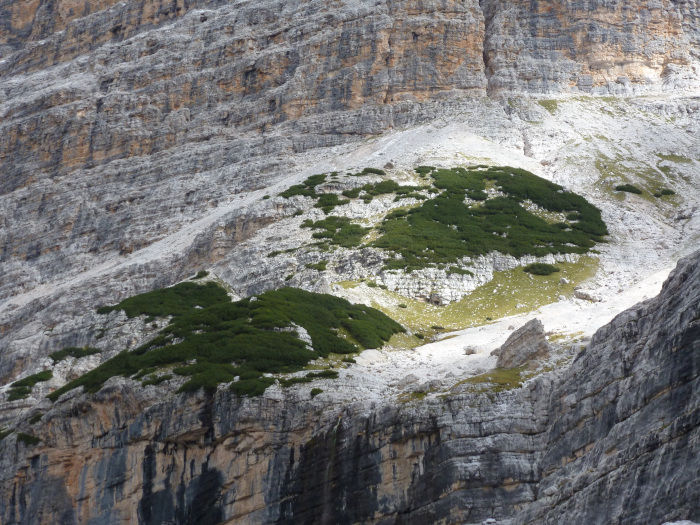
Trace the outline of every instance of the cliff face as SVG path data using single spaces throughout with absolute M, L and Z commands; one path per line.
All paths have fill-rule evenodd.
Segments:
M 592 2 L 567 1 L 519 2 L 482 2 L 486 21 L 485 60 L 490 91 L 506 91 L 553 92 L 568 91 L 624 93 L 648 85 L 661 84 L 671 88 L 687 87 L 689 78 L 697 75 L 697 6 L 695 2 L 648 1 L 644 2 L 609 2 L 604 0 Z
M 289 232 L 261 232 L 262 243 L 240 259 L 227 260 L 235 248 L 275 220 L 291 214 L 293 205 L 260 199 L 289 187 L 288 175 L 311 175 L 320 158 L 390 130 L 433 121 L 430 133 L 456 120 L 480 136 L 529 155 L 544 153 L 559 161 L 554 145 L 571 137 L 584 142 L 602 131 L 593 126 L 578 134 L 525 128 L 552 116 L 544 107 L 519 109 L 504 99 L 543 93 L 676 93 L 697 87 L 700 7 L 695 1 L 498 2 L 398 1 L 327 3 L 311 1 L 228 2 L 213 0 L 154 2 L 0 1 L 0 380 L 7 383 L 62 346 L 97 345 L 108 350 L 135 346 L 144 336 L 142 324 L 122 324 L 101 341 L 105 326 L 93 307 L 184 279 L 196 269 L 221 262 L 220 273 L 247 291 L 267 286 L 264 264 L 253 265 Z M 373 402 L 271 388 L 264 398 L 240 400 L 221 389 L 215 396 L 177 395 L 163 388 L 115 378 L 98 395 L 75 395 L 53 406 L 47 400 L 18 402 L 0 412 L 1 427 L 41 410 L 41 422 L 26 420 L 0 443 L 0 510 L 2 523 L 262 523 L 478 523 L 492 517 L 503 523 L 640 523 L 684 518 L 698 520 L 699 433 L 697 324 L 700 271 L 697 257 L 684 260 L 659 297 L 625 314 L 600 332 L 569 369 L 535 379 L 519 390 L 489 395 L 455 395 L 422 403 Z M 697 158 L 698 102 L 690 98 L 680 102 L 659 101 L 633 109 L 680 125 L 655 128 L 667 164 L 677 150 Z M 653 169 L 692 194 L 693 159 L 676 177 L 677 164 L 658 166 L 655 148 Z M 346 169 L 389 160 L 378 156 L 369 161 L 360 149 Z M 690 221 L 696 211 L 689 204 L 668 221 Z M 611 166 L 617 151 L 607 142 L 601 148 Z M 31 432 L 41 443 L 22 441 L 17 432 Z M 610 119 L 631 119 L 622 108 Z M 318 171 L 339 169 L 331 159 Z
M 4 282 L 0 284 L 0 297 L 4 298 L 139 250 L 230 201 L 232 195 L 267 185 L 295 167 L 294 153 L 342 142 L 451 113 L 449 98 L 489 94 L 583 91 L 626 93 L 690 87 L 698 52 L 697 7 L 694 2 L 544 2 L 536 3 L 404 1 L 328 4 L 316 1 L 248 3 L 244 2 L 14 2 L 7 0 L 0 4 L 0 209 L 4 220 L 0 253 Z
M 535 378 L 519 389 L 499 394 L 456 395 L 417 404 L 371 403 L 330 404 L 320 396 L 312 400 L 274 389 L 263 398 L 240 400 L 221 390 L 214 397 L 166 395 L 152 387 L 142 389 L 125 380 L 114 380 L 96 396 L 75 395 L 50 409 L 33 431 L 42 443 L 28 446 L 12 434 L 0 443 L 2 522 L 7 523 L 163 523 L 276 522 L 287 523 L 479 523 L 490 517 L 504 523 L 660 523 L 677 519 L 700 520 L 700 487 L 695 475 L 700 467 L 700 350 L 698 346 L 700 306 L 700 253 L 681 261 L 659 296 L 627 311 L 597 333 L 568 369 Z

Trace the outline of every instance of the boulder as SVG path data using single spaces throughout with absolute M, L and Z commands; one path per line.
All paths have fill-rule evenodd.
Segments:
M 600 299 L 594 295 L 590 292 L 579 287 L 574 289 L 574 296 L 578 299 L 584 300 L 592 302 L 600 302 Z
M 499 348 L 493 351 L 491 355 L 498 356 L 497 367 L 504 368 L 514 368 L 536 359 L 546 358 L 549 354 L 550 348 L 545 336 L 543 325 L 538 319 L 533 319 L 511 334 L 504 344 Z

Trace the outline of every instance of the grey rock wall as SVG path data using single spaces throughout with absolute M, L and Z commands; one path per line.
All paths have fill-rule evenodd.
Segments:
M 697 476 L 700 454 L 700 252 L 681 261 L 658 296 L 626 311 L 598 332 L 569 368 L 533 379 L 518 389 L 497 394 L 465 394 L 406 404 L 366 402 L 335 403 L 321 395 L 309 401 L 301 390 L 271 391 L 263 398 L 237 399 L 221 389 L 214 397 L 176 395 L 154 387 L 142 388 L 129 380 L 114 379 L 96 395 L 71 394 L 51 408 L 30 431 L 43 440 L 37 445 L 25 445 L 13 434 L 0 441 L 0 507 L 4 523 L 116 523 L 122 521 L 189 523 L 479 523 L 492 518 L 499 523 L 651 523 L 700 518 L 700 487 Z M 26 421 L 16 431 L 30 430 Z
M 694 2 L 545 2 L 537 3 L 398 1 L 330 4 L 314 1 L 247 3 L 106 1 L 83 3 L 69 1 L 16 3 L 8 0 L 0 5 L 0 215 L 3 225 L 0 241 L 0 297 L 5 298 L 143 249 L 250 190 L 267 186 L 295 169 L 295 154 L 462 111 L 456 99 L 508 93 L 676 91 L 697 85 L 698 9 Z

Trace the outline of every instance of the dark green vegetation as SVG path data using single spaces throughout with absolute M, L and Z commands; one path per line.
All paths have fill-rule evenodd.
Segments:
M 641 189 L 631 184 L 625 184 L 621 185 L 615 186 L 615 190 L 625 192 L 637 194 L 641 194 L 643 193 Z
M 12 431 L 10 430 L 0 430 L 0 441 L 1 441 L 12 433 Z
M 308 178 L 301 184 L 292 186 L 283 192 L 279 194 L 281 197 L 288 198 L 297 195 L 313 197 L 317 197 L 315 190 L 316 187 L 326 181 L 326 176 L 322 174 L 314 175 Z
M 346 199 L 339 199 L 338 195 L 334 193 L 329 193 L 320 195 L 316 204 L 315 203 L 315 207 L 321 208 L 325 214 L 329 213 L 337 206 L 345 205 L 350 203 L 350 200 Z
M 316 187 L 325 182 L 326 178 L 326 174 L 318 174 L 308 178 L 301 184 L 292 186 L 279 194 L 281 197 L 288 198 L 297 195 L 311 197 L 317 199 L 315 206 L 323 210 L 327 214 L 337 206 L 348 204 L 350 200 L 344 199 L 340 199 L 338 195 L 334 193 L 328 193 L 320 194 L 316 193 Z M 353 175 L 360 176 L 372 174 L 381 175 L 385 175 L 384 170 L 373 168 L 366 168 L 362 171 Z M 344 191 L 342 195 L 352 198 L 356 198 L 364 187 Z M 365 200 L 371 200 L 372 194 L 367 194 Z M 369 183 L 368 187 L 372 188 L 374 186 Z M 381 183 L 388 182 L 396 184 L 391 181 L 384 181 Z M 394 190 L 384 192 L 389 193 Z
M 342 195 L 353 199 L 357 198 L 362 190 L 362 188 L 361 187 L 357 187 L 355 188 L 342 191 Z
M 664 188 L 655 193 L 654 192 L 654 197 L 659 198 L 665 196 L 675 195 L 675 191 L 666 188 Z
M 375 184 L 370 183 L 366 184 L 361 187 L 343 191 L 342 194 L 347 197 L 355 199 L 359 197 L 367 203 L 371 202 L 374 197 L 379 195 L 396 193 L 395 201 L 407 198 L 427 199 L 425 196 L 416 192 L 427 189 L 421 186 L 402 186 L 391 180 L 384 180 Z
M 327 240 L 328 244 L 335 245 L 349 248 L 358 246 L 363 238 L 370 230 L 359 225 L 351 223 L 350 219 L 344 217 L 330 216 L 329 218 L 314 222 L 310 220 L 305 220 L 300 226 L 322 231 L 314 232 L 312 236 L 317 239 Z
M 142 386 L 157 385 L 162 383 L 173 378 L 173 375 L 169 374 L 158 376 L 153 375 L 148 377 L 146 380 L 142 381 Z
M 409 271 L 429 267 L 447 268 L 448 273 L 469 275 L 470 271 L 459 267 L 458 263 L 466 257 L 474 257 L 496 251 L 518 257 L 525 255 L 541 256 L 559 253 L 588 253 L 608 232 L 599 210 L 580 196 L 522 169 L 480 165 L 468 168 L 439 169 L 432 166 L 420 166 L 414 170 L 431 185 L 423 186 L 401 186 L 395 181 L 387 179 L 343 191 L 344 200 L 334 193 L 318 195 L 314 189 L 325 180 L 325 175 L 316 175 L 282 193 L 281 196 L 305 195 L 317 198 L 316 207 L 320 207 L 327 213 L 334 207 L 358 198 L 369 202 L 376 196 L 395 193 L 395 199 L 412 198 L 425 201 L 416 207 L 397 209 L 387 215 L 378 227 L 379 237 L 369 245 L 394 254 L 383 268 Z M 348 217 L 330 216 L 320 221 L 305 220 L 300 227 L 311 228 L 319 250 L 329 250 L 332 246 L 357 247 L 371 230 L 353 222 Z M 383 174 L 383 170 L 367 169 L 353 175 Z M 319 265 L 306 266 L 323 271 Z M 281 252 L 270 252 L 270 258 Z
M 11 384 L 9 391 L 8 401 L 12 401 L 26 398 L 30 394 L 33 387 L 38 383 L 50 380 L 53 376 L 52 371 L 46 370 L 29 376 Z
M 422 176 L 425 176 L 436 170 L 437 168 L 433 166 L 417 166 L 419 167 L 415 168 L 415 172 Z
M 336 379 L 338 376 L 338 372 L 333 370 L 326 370 L 316 373 L 309 373 L 302 377 L 293 377 L 286 379 L 281 380 L 280 383 L 283 387 L 287 387 L 296 384 L 308 383 L 315 379 Z
M 373 174 L 382 175 L 386 175 L 386 173 L 384 170 L 375 168 L 367 167 L 363 169 L 363 171 L 359 174 L 362 175 Z
M 447 271 L 448 274 L 458 274 L 465 275 L 474 276 L 474 273 L 467 269 L 462 268 L 455 266 L 451 266 Z
M 201 270 L 190 280 L 198 280 L 208 276 L 209 272 L 205 270 Z
M 38 444 L 41 440 L 38 438 L 29 434 L 24 433 L 20 431 L 17 435 L 17 440 L 23 443 L 27 446 L 33 446 Z
M 410 210 L 397 210 L 389 214 L 380 228 L 382 235 L 372 245 L 401 255 L 400 259 L 391 259 L 384 268 L 412 270 L 440 264 L 453 264 L 465 256 L 476 256 L 496 251 L 518 257 L 528 254 L 543 256 L 550 253 L 586 253 L 608 233 L 598 209 L 579 196 L 524 170 L 510 167 L 492 168 L 470 168 L 439 169 L 431 172 L 435 187 L 443 191 L 439 195 Z M 528 211 L 521 205 L 526 199 L 548 212 L 568 213 L 566 221 L 552 224 Z M 505 195 L 488 198 L 487 183 L 491 184 Z
M 96 354 L 101 352 L 99 349 L 88 347 L 79 348 L 75 347 L 69 347 L 62 350 L 53 353 L 49 355 L 55 364 L 69 357 L 79 358 L 87 356 Z
M 219 303 L 226 303 L 231 302 L 224 290 L 214 282 L 208 282 L 203 285 L 189 282 L 184 282 L 172 287 L 153 291 L 129 298 L 114 306 L 104 306 L 97 309 L 97 313 L 104 314 L 117 310 L 123 310 L 129 318 L 145 315 L 155 317 L 161 317 L 171 315 L 176 318 L 188 314 L 197 306 L 203 307 Z
M 524 267 L 523 270 L 528 273 L 536 275 L 546 276 L 556 272 L 560 272 L 560 269 L 552 265 L 544 263 L 533 263 Z
M 54 401 L 64 393 L 82 385 L 87 392 L 97 392 L 108 378 L 115 376 L 145 378 L 146 385 L 166 380 L 154 375 L 159 369 L 172 367 L 172 374 L 190 378 L 179 391 L 193 391 L 203 388 L 211 393 L 221 383 L 234 381 L 229 388 L 239 395 L 258 395 L 276 380 L 262 373 L 282 373 L 300 371 L 309 361 L 332 354 L 351 354 L 360 349 L 337 333 L 341 330 L 364 348 L 378 348 L 394 334 L 404 330 L 401 326 L 379 311 L 363 305 L 354 305 L 342 299 L 292 288 L 284 288 L 232 303 L 225 290 L 212 282 L 201 285 L 190 282 L 184 282 L 172 287 L 131 297 L 114 306 L 99 308 L 104 313 L 121 309 L 129 316 L 172 316 L 171 323 L 152 340 L 133 351 L 123 351 L 100 366 L 47 396 Z M 293 325 L 304 327 L 312 339 L 312 350 L 299 337 Z
M 311 197 L 317 199 L 315 207 L 320 208 L 327 214 L 336 207 L 348 204 L 351 200 L 341 199 L 334 193 L 317 194 L 316 187 L 325 182 L 326 174 L 318 174 L 308 178 L 301 184 L 295 185 L 280 193 L 280 197 L 289 198 L 296 195 Z M 407 187 L 398 191 L 399 186 L 395 181 L 386 180 L 375 184 L 367 184 L 362 187 L 343 191 L 341 195 L 353 199 L 357 198 L 364 191 L 362 198 L 366 202 L 370 202 L 375 195 L 398 192 L 400 198 L 405 198 L 410 192 L 412 197 L 425 198 L 421 195 L 412 193 L 420 187 Z M 386 171 L 375 168 L 365 168 L 360 172 L 348 175 L 360 176 L 369 175 L 386 175 Z
M 310 394 L 312 398 L 322 393 L 323 391 L 322 389 L 318 388 L 312 388 L 310 392 Z
M 36 413 L 30 418 L 29 423 L 31 425 L 35 424 L 41 420 L 43 416 L 43 414 L 41 413 Z

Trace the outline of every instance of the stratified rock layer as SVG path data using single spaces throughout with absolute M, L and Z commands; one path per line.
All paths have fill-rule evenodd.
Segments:
M 686 88 L 697 80 L 696 50 L 698 43 L 697 6 L 695 2 L 673 2 L 669 0 L 652 0 L 637 2 L 600 0 L 592 2 L 568 1 L 546 1 L 534 3 L 521 0 L 513 2 L 482 1 L 486 21 L 485 60 L 490 91 L 521 91 L 553 93 L 572 90 L 603 93 L 626 93 L 645 90 L 654 85 L 665 84 L 669 89 Z
M 405 1 L 324 3 L 317 0 L 248 2 L 197 1 L 55 2 L 0 0 L 0 276 L 0 344 L 13 349 L 0 357 L 0 379 L 15 377 L 33 358 L 14 349 L 17 339 L 29 339 L 94 306 L 179 281 L 192 271 L 223 260 L 234 246 L 283 210 L 241 210 L 242 198 L 310 167 L 304 153 L 326 146 L 333 147 L 391 130 L 438 119 L 462 119 L 487 138 L 525 149 L 527 155 L 543 146 L 516 129 L 520 120 L 510 105 L 479 97 L 504 93 L 674 91 L 698 85 L 693 73 L 698 54 L 698 5 L 694 2 L 567 2 L 537 3 Z M 55 331 L 53 343 L 37 342 L 40 355 L 67 344 L 93 344 L 87 326 Z M 696 101 L 672 109 L 672 116 L 697 112 Z M 72 281 L 70 295 L 81 289 L 81 303 L 56 292 Z M 137 267 L 128 267 L 130 256 L 143 255 Z M 475 284 L 463 278 L 458 296 Z M 165 238 L 169 246 L 146 251 Z M 27 293 L 15 306 L 11 298 Z M 41 328 L 27 326 L 40 318 Z
M 0 299 L 138 251 L 229 202 L 234 196 L 282 178 L 294 165 L 293 154 L 322 146 L 334 145 L 433 118 L 442 113 L 453 114 L 449 100 L 500 93 L 675 91 L 697 85 L 698 9 L 696 3 L 660 0 L 612 2 L 514 2 L 392 1 L 329 3 L 316 0 L 251 2 L 189 1 L 14 2 L 0 1 L 0 214 L 2 218 Z
M 309 401 L 299 392 L 270 389 L 265 398 L 238 399 L 222 389 L 213 397 L 174 395 L 122 379 L 113 380 L 97 395 L 73 395 L 54 406 L 31 431 L 42 440 L 38 445 L 24 444 L 13 433 L 0 443 L 0 506 L 3 523 L 116 523 L 124 521 L 147 523 L 358 523 L 479 523 L 491 517 L 503 523 L 661 523 L 678 519 L 700 520 L 700 485 L 697 478 L 700 460 L 700 253 L 681 261 L 658 296 L 622 314 L 597 333 L 568 369 L 536 378 L 519 389 L 499 394 L 461 395 L 408 405 L 366 403 L 330 404 L 323 394 Z M 30 430 L 27 422 L 15 430 Z
M 488 139 L 494 135 L 532 155 L 556 142 L 512 129 L 519 118 L 512 105 L 475 97 L 549 92 L 620 93 L 678 91 L 697 85 L 698 7 L 696 1 L 597 2 L 396 1 L 372 3 L 174 1 L 0 2 L 0 378 L 13 379 L 62 346 L 96 344 L 102 329 L 93 307 L 183 279 L 194 269 L 224 260 L 234 246 L 287 212 L 249 195 L 306 168 L 303 152 L 338 145 L 395 128 L 457 115 Z M 622 316 L 601 332 L 566 372 L 534 380 L 521 390 L 490 396 L 466 395 L 402 406 L 341 402 L 326 393 L 309 400 L 302 391 L 271 389 L 265 398 L 240 400 L 221 390 L 213 397 L 175 395 L 165 386 L 143 388 L 129 380 L 113 380 L 96 396 L 75 395 L 50 408 L 46 400 L 26 409 L 48 411 L 40 422 L 24 422 L 0 442 L 0 508 L 3 523 L 100 523 L 335 522 L 478 523 L 489 517 L 516 523 L 635 523 L 699 517 L 698 505 L 698 276 L 697 259 L 685 260 L 660 297 Z M 678 106 L 659 104 L 658 113 L 670 118 L 697 114 L 697 102 L 691 99 Z M 112 343 L 121 348 L 135 344 L 148 334 L 125 325 Z M 18 439 L 18 431 L 37 435 L 39 445 Z M 23 408 L 15 405 L 3 426 Z M 12 295 L 28 293 L 12 306 Z

